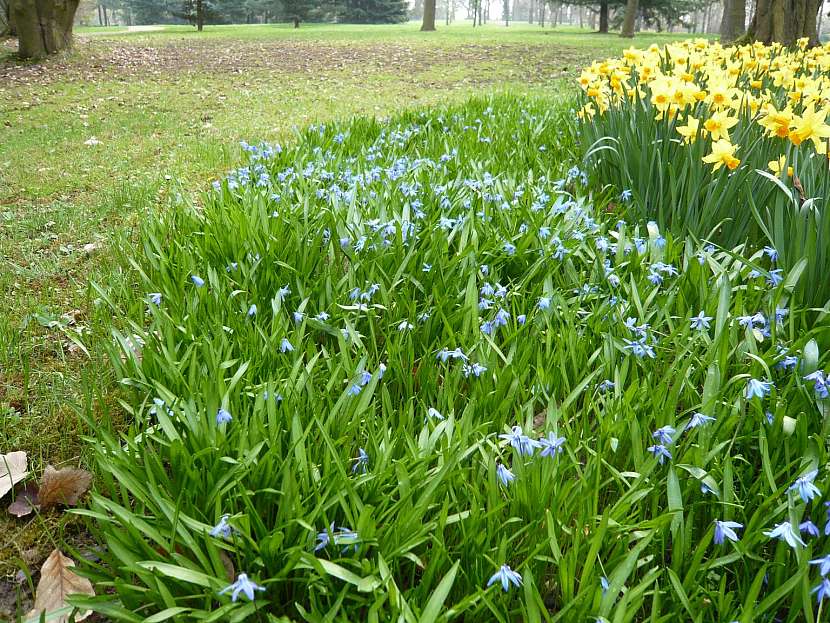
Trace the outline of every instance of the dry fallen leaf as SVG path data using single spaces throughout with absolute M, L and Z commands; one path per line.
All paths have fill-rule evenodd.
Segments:
M 72 506 L 77 504 L 80 497 L 84 494 L 91 484 L 92 474 L 86 470 L 70 468 L 65 468 L 58 471 L 49 464 L 44 471 L 38 495 L 40 508 L 46 510 L 58 505 Z
M 225 569 L 226 575 L 229 582 L 233 582 L 235 577 L 236 577 L 235 568 L 233 563 L 229 556 L 224 550 L 220 550 L 219 557 Z
M 34 483 L 30 483 L 21 491 L 17 493 L 14 502 L 8 508 L 9 513 L 19 518 L 31 514 L 34 509 L 38 507 L 38 486 Z
M 0 454 L 0 498 L 6 495 L 14 486 L 28 475 L 27 466 L 27 454 L 23 451 L 16 451 L 6 454 Z
M 41 576 L 37 586 L 34 608 L 26 617 L 30 620 L 37 620 L 43 612 L 49 613 L 67 606 L 66 597 L 71 594 L 82 594 L 90 596 L 96 596 L 90 581 L 77 575 L 71 570 L 75 565 L 73 560 L 63 555 L 57 548 L 50 555 L 41 568 Z M 67 623 L 70 618 L 70 613 L 53 618 L 46 617 L 52 623 Z M 91 615 L 93 611 L 87 611 L 74 615 L 74 621 L 82 621 Z

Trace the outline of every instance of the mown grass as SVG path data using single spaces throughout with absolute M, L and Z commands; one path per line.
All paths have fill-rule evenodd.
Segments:
M 106 359 L 91 345 L 88 355 L 74 343 L 97 344 L 108 338 L 107 318 L 95 310 L 98 294 L 89 290 L 91 279 L 108 289 L 130 282 L 117 250 L 135 246 L 138 227 L 149 213 L 179 194 L 189 197 L 238 161 L 237 140 L 293 141 L 295 126 L 356 115 L 385 116 L 405 108 L 462 100 L 474 93 L 503 92 L 553 97 L 574 91 L 566 80 L 585 62 L 612 54 L 624 45 L 619 39 L 572 32 L 540 33 L 533 27 L 442 28 L 435 35 L 421 36 L 413 24 L 390 28 L 305 25 L 297 32 L 285 27 L 209 27 L 202 36 L 185 27 L 146 33 L 80 35 L 76 50 L 40 65 L 16 62 L 6 48 L 0 59 L 0 286 L 7 303 L 0 317 L 0 449 L 27 449 L 35 474 L 47 464 L 87 464 L 80 436 L 89 432 L 81 417 L 93 403 L 109 417 L 120 419 Z M 10 521 L 3 515 L 0 545 L 0 571 L 9 579 L 22 565 L 34 568 L 63 534 L 65 518 L 52 517 L 47 521 Z M 303 43 L 302 54 L 316 62 L 307 66 L 285 59 L 296 43 Z M 348 64 L 338 65 L 347 52 L 354 57 Z M 636 41 L 649 44 L 653 37 L 645 35 Z M 398 62 L 392 52 L 412 60 Z M 94 136 L 101 144 L 85 145 Z

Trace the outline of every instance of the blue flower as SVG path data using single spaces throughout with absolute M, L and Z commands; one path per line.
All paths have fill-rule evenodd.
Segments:
M 352 468 L 352 473 L 356 473 L 359 468 L 362 473 L 366 473 L 368 468 L 369 456 L 363 448 L 359 448 L 359 453 L 357 458 L 353 459 L 354 464 Z
M 607 593 L 610 587 L 610 583 L 607 577 L 603 576 L 600 579 L 600 585 L 602 594 L 604 597 Z
M 283 353 L 290 352 L 294 350 L 293 346 L 287 338 L 283 337 L 280 344 L 280 352 Z
M 814 565 L 820 565 L 819 571 L 822 576 L 827 576 L 830 572 L 830 554 L 823 557 L 809 561 L 809 564 Z
M 547 310 L 550 308 L 551 300 L 549 297 L 540 297 L 538 303 L 538 308 L 541 310 Z
M 219 522 L 210 530 L 209 534 L 213 537 L 219 537 L 227 539 L 232 535 L 233 529 L 227 521 L 230 516 L 229 514 L 223 514 L 220 518 Z
M 769 257 L 772 262 L 777 261 L 778 257 L 778 253 L 776 249 L 770 246 L 765 246 L 763 249 L 763 253 Z
M 695 412 L 692 416 L 687 426 L 688 429 L 699 427 L 715 421 L 715 418 L 710 416 L 705 415 L 699 412 Z
M 715 527 L 714 534 L 714 544 L 722 544 L 726 538 L 733 542 L 737 542 L 739 539 L 738 535 L 735 533 L 735 529 L 742 529 L 744 525 L 733 521 L 725 521 L 715 520 L 714 523 Z
M 648 447 L 647 450 L 657 457 L 660 464 L 664 464 L 665 458 L 670 460 L 673 458 L 671 453 L 664 445 L 660 444 L 656 444 Z
M 698 316 L 691 318 L 690 325 L 691 328 L 700 331 L 706 330 L 710 328 L 710 322 L 713 318 L 705 315 L 705 312 L 701 310 Z
M 650 358 L 655 358 L 655 352 L 652 346 L 646 343 L 646 339 L 645 337 L 635 341 L 624 339 L 625 345 L 623 348 L 639 358 L 649 357 Z
M 785 521 L 775 526 L 772 530 L 763 532 L 764 535 L 770 538 L 777 538 L 786 542 L 790 547 L 795 548 L 799 545 L 805 546 L 805 543 L 795 531 L 789 521 Z
M 767 284 L 772 287 L 776 287 L 782 282 L 784 278 L 782 269 L 774 269 L 769 272 L 767 276 Z
M 162 295 L 163 294 L 155 292 L 157 293 L 151 293 L 148 295 L 149 301 L 153 304 L 157 306 L 160 306 L 162 299 Z
M 497 466 L 497 476 L 503 485 L 508 486 L 515 478 L 515 476 L 504 464 L 500 463 Z
M 750 400 L 754 397 L 763 398 L 770 393 L 771 389 L 773 386 L 771 382 L 767 381 L 763 381 L 752 378 L 748 381 L 745 391 L 745 397 Z
M 200 277 L 196 275 L 192 275 L 191 280 L 195 286 L 200 288 L 204 286 L 205 285 L 205 281 Z
M 814 588 L 813 588 L 811 592 L 816 594 L 819 603 L 826 597 L 830 596 L 830 581 L 826 577 L 822 579 L 820 584 Z
M 400 332 L 411 330 L 414 326 L 413 324 L 405 320 L 402 320 L 397 326 L 397 330 Z
M 230 422 L 232 420 L 232 416 L 229 411 L 223 408 L 220 408 L 217 413 L 215 419 L 217 425 L 225 424 Z
M 518 324 L 522 325 L 525 324 L 526 320 L 526 315 L 524 314 L 520 314 L 522 315 L 518 315 L 516 319 L 518 323 Z
M 615 384 L 613 381 L 606 379 L 601 382 L 598 386 L 598 391 L 603 394 L 615 388 Z
M 524 435 L 522 428 L 519 426 L 512 426 L 511 433 L 499 435 L 499 438 L 506 440 L 512 447 L 518 451 L 520 455 L 532 456 L 535 448 L 541 447 L 541 443 L 529 438 L 528 436 Z
M 673 441 L 672 436 L 676 431 L 672 426 L 666 425 L 656 430 L 652 433 L 652 437 L 657 440 L 662 444 L 666 445 L 670 445 Z
M 468 377 L 472 375 L 477 378 L 488 369 L 484 366 L 478 363 L 474 363 L 472 364 L 465 364 L 462 369 L 464 376 Z
M 818 470 L 814 470 L 796 479 L 794 483 L 788 488 L 788 491 L 792 491 L 797 490 L 801 498 L 805 503 L 810 501 L 815 497 L 821 495 L 821 491 L 813 484 L 813 481 L 818 474 Z
M 293 314 L 293 318 L 295 323 L 297 324 L 301 323 L 305 315 L 303 312 L 298 311 L 294 311 Z
M 566 441 L 566 437 L 559 437 L 553 432 L 549 432 L 547 436 L 539 439 L 539 443 L 542 448 L 540 455 L 543 457 L 555 458 L 557 454 L 560 454 L 564 452 L 564 445 Z
M 495 583 L 499 582 L 506 593 L 509 589 L 511 584 L 518 587 L 522 584 L 522 578 L 520 574 L 512 570 L 507 564 L 503 564 L 489 579 L 486 586 L 489 587 Z
M 799 524 L 799 531 L 813 537 L 819 537 L 820 532 L 817 526 L 809 519 L 808 519 Z
M 631 190 L 629 189 L 625 189 L 621 192 L 620 197 L 620 201 L 624 202 L 628 202 L 632 198 L 633 194 Z
M 830 395 L 830 389 L 828 380 L 822 370 L 819 370 L 804 377 L 804 380 L 813 381 L 814 383 L 814 392 L 819 399 L 827 399 Z
M 445 419 L 443 415 L 437 410 L 434 408 L 430 407 L 427 412 L 428 417 L 441 421 Z
M 353 396 L 357 396 L 361 391 L 361 386 L 355 383 L 351 383 L 348 388 L 347 390 L 347 394 Z
M 251 581 L 245 573 L 238 574 L 238 576 L 236 581 L 228 586 L 221 590 L 218 594 L 222 595 L 231 590 L 232 594 L 231 598 L 232 602 L 236 602 L 241 592 L 247 597 L 249 601 L 253 601 L 255 596 L 255 591 L 265 591 L 264 587 L 258 585 Z
M 247 312 L 247 317 L 252 317 L 256 315 L 257 311 L 257 306 L 253 303 L 249 308 Z

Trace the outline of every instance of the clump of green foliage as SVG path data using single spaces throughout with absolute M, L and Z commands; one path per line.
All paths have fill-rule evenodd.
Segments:
M 245 146 L 250 161 L 194 203 L 179 201 L 147 222 L 132 257 L 136 294 L 129 310 L 114 308 L 112 357 L 133 422 L 125 432 L 99 427 L 94 445 L 100 477 L 86 515 L 102 544 L 101 561 L 85 566 L 101 596 L 74 602 L 118 620 L 237 621 L 511 621 L 816 620 L 812 586 L 821 586 L 820 568 L 807 563 L 826 554 L 826 536 L 813 536 L 808 520 L 824 535 L 828 423 L 823 371 L 826 321 L 816 323 L 790 298 L 804 265 L 769 283 L 776 262 L 767 249 L 705 247 L 663 233 L 652 223 L 621 221 L 613 205 L 589 193 L 586 173 L 570 166 L 576 157 L 568 107 L 498 98 L 444 110 L 404 114 L 384 123 L 365 120 L 308 128 L 291 147 Z

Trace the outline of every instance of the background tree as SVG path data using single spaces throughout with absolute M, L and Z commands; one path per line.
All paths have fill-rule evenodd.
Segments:
M 761 41 L 768 44 L 774 41 L 787 45 L 791 45 L 801 38 L 807 38 L 812 46 L 818 44 L 818 32 L 817 27 L 818 13 L 822 4 L 821 0 L 757 0 L 753 17 L 745 37 L 738 41 L 753 40 Z
M 623 22 L 620 35 L 622 37 L 629 38 L 633 38 L 634 34 L 635 21 L 637 16 L 638 8 L 638 0 L 627 0 L 626 8 Z
M 720 38 L 722 43 L 729 43 L 736 40 L 744 34 L 746 25 L 746 0 L 723 0 L 723 14 L 720 29 Z
M 17 30 L 19 45 L 18 54 L 23 59 L 41 58 L 69 47 L 72 41 L 72 27 L 79 0 L 11 0 L 10 14 Z
M 436 0 L 424 0 L 423 7 L 423 18 L 420 30 L 423 31 L 435 31 Z
M 338 0 L 334 6 L 334 15 L 337 22 L 354 23 L 400 23 L 408 20 L 409 5 L 407 0 Z

